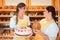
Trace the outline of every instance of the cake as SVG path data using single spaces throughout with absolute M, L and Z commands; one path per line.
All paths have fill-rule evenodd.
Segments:
M 28 27 L 24 28 L 26 27 L 22 27 L 20 28 L 16 28 L 15 33 L 16 35 L 21 36 L 26 36 L 31 35 L 32 31 L 31 28 Z

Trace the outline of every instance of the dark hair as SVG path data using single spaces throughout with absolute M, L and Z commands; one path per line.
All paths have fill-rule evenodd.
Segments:
M 18 15 L 19 9 L 17 8 L 21 8 L 27 6 L 23 3 L 19 3 L 16 7 L 16 25 L 18 21 Z
M 18 13 L 19 9 L 17 8 L 21 8 L 27 6 L 23 3 L 19 3 L 16 8 L 16 12 Z
M 47 11 L 52 13 L 52 17 L 55 21 L 56 18 L 55 16 L 56 16 L 55 8 L 52 6 L 48 6 L 46 9 Z

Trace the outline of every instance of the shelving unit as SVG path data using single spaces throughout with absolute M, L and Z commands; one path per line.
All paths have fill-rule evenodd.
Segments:
M 0 21 L 0 24 L 9 24 L 9 21 Z
M 31 0 L 26 0 L 27 10 L 26 14 L 30 17 L 30 20 L 31 24 L 35 22 L 35 20 L 39 21 L 40 19 L 44 18 L 43 13 L 44 9 L 48 6 L 38 6 L 40 5 L 36 6 L 38 5 L 32 6 L 31 4 Z M 15 15 L 16 7 L 16 6 L 9 5 L 11 6 L 5 5 L 5 0 L 0 0 L 0 24 L 9 24 L 10 20 L 11 17 Z M 58 17 L 59 17 L 58 14 L 58 5 L 57 5 L 59 2 L 59 0 L 52 0 L 52 6 L 56 7 L 56 17 L 57 17 L 56 21 L 57 19 L 56 23 L 59 24 L 59 23 L 58 20 L 59 22 Z M 4 40 L 12 40 L 13 39 L 13 35 L 8 36 L 10 35 L 8 34 L 7 36 L 4 34 L 6 36 L 0 35 L 0 39 L 2 40 L 6 39 Z M 10 30 L 10 28 L 1 28 L 5 30 Z M 10 14 L 10 12 L 14 12 L 14 14 Z M 35 2 L 36 2 L 36 1 L 35 0 Z
M 28 16 L 31 17 L 38 17 L 36 18 L 45 17 L 43 16 Z
M 0 14 L 0 23 L 5 24 L 7 23 L 8 24 L 10 19 L 13 15 L 10 15 L 10 12 L 15 12 L 16 11 L 16 6 L 8 6 L 8 5 L 5 5 L 5 2 L 4 2 L 5 0 L 3 0 L 3 1 L 1 0 L 2 1 L 1 3 L 2 3 L 2 6 L 0 6 L 0 12 L 1 14 Z M 37 19 L 37 18 L 42 18 L 42 17 L 45 17 L 43 15 L 40 14 L 44 14 L 42 13 L 46 7 L 46 6 L 39 6 L 39 5 L 38 6 L 35 5 L 35 6 L 31 6 L 31 0 L 26 0 L 26 4 L 27 4 L 27 13 L 30 18 L 36 18 Z M 54 3 L 56 4 L 55 6 L 56 6 L 56 9 L 57 9 L 57 6 L 56 5 L 58 5 L 54 2 L 54 0 L 52 0 L 52 3 L 54 7 Z M 1 18 L 4 18 L 5 20 L 2 21 Z M 56 17 L 58 17 L 58 12 L 57 13 Z M 41 13 L 38 13 L 38 12 L 41 12 Z M 7 19 L 5 19 L 6 17 Z M 7 20 L 6 22 L 5 20 Z M 58 11 L 58 10 L 55 10 Z M 58 23 L 58 20 L 57 23 Z M 7 13 L 7 12 L 9 12 Z M 53 2 L 54 2 L 54 3 Z M 28 4 L 27 3 L 28 3 Z M 37 13 L 37 14 L 36 13 Z M 32 23 L 32 22 L 31 23 Z
M 36 4 L 36 5 L 33 6 L 32 7 L 31 0 L 26 0 L 26 4 L 27 4 L 27 13 L 30 18 L 42 18 L 42 17 L 45 17 L 43 15 L 36 15 L 33 13 L 33 15 L 30 13 L 31 15 L 29 15 L 29 12 L 36 12 L 37 11 L 37 14 L 38 14 L 39 10 L 40 12 L 43 12 L 46 7 L 46 6 L 40 6 Z M 2 12 L 9 12 L 9 13 L 5 13 L 6 15 L 0 15 L 0 18 L 6 17 L 5 18 L 11 18 L 12 17 L 12 15 L 10 15 L 9 13 L 12 11 L 12 12 L 15 12 L 16 11 L 16 6 L 8 6 L 8 5 L 5 5 L 6 2 L 4 2 L 5 0 L 2 1 L 2 6 L 0 6 L 0 11 L 1 13 L 4 14 L 4 13 L 2 13 Z M 0 23 L 6 24 L 5 23 L 9 23 L 9 20 L 6 21 L 0 21 Z M 52 0 L 52 2 L 51 2 L 54 7 L 54 3 L 53 2 L 54 2 L 54 0 Z M 55 16 L 58 17 L 58 15 Z M 34 2 L 36 2 L 36 0 Z M 3 11 L 1 12 L 1 11 Z M 24 1 L 23 2 L 24 2 Z M 28 3 L 28 4 L 27 3 Z M 40 13 L 39 13 L 40 14 Z M 42 14 L 43 14 L 43 13 Z M 8 14 L 9 14 L 9 15 Z M 58 22 L 57 22 L 58 23 Z
M 16 11 L 16 9 L 0 9 L 0 11 Z
M 7 38 L 9 37 L 0 37 L 0 40 L 13 40 L 13 38 L 11 37 Z
M 10 28 L 0 28 L 0 40 L 13 40 L 14 34 L 11 34 L 10 32 Z M 2 30 L 3 30 L 3 31 L 2 32 Z
M 11 17 L 13 16 L 10 15 L 0 15 L 0 17 L 8 17 L 6 16 Z

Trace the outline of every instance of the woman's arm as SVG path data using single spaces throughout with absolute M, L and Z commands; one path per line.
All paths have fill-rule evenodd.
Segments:
M 12 17 L 10 20 L 10 33 L 14 33 L 14 28 L 16 24 L 15 25 L 16 20 L 15 17 Z
M 46 29 L 44 33 L 44 34 L 48 35 L 49 39 L 50 40 L 56 40 L 57 34 L 59 31 L 59 30 L 56 24 L 55 23 L 51 23 Z
M 28 16 L 27 17 L 27 26 L 30 27 L 30 20 Z
M 42 36 L 44 40 L 49 40 L 49 39 L 48 35 L 47 35 L 43 33 L 41 33 Z
M 44 40 L 49 40 L 49 39 L 48 35 L 47 35 L 43 33 L 39 31 L 41 30 L 38 30 L 34 33 L 39 34 L 40 34 Z
M 13 34 L 14 33 L 14 29 L 12 28 L 10 28 L 10 33 Z

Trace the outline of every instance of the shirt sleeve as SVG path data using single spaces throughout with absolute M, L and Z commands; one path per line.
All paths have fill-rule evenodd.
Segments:
M 28 16 L 27 19 L 27 24 L 30 25 L 30 20 Z
M 10 28 L 14 28 L 16 24 L 16 22 L 15 18 L 10 18 Z
M 59 31 L 58 26 L 56 24 L 52 23 L 53 24 L 49 25 L 49 28 L 48 26 L 45 32 L 46 36 L 47 34 L 50 40 L 56 39 L 57 35 Z
M 46 33 L 48 36 L 56 36 L 59 30 L 57 26 L 58 25 L 51 24 L 53 25 L 51 25 L 47 28 Z

